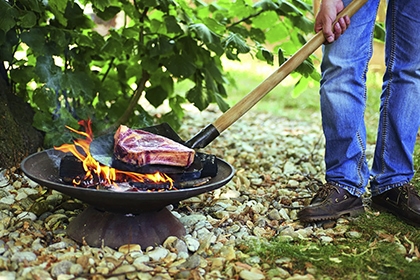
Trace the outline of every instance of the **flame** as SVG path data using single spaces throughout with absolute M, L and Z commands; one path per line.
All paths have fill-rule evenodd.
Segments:
M 85 132 L 76 130 L 70 127 L 66 126 L 66 128 L 73 132 L 85 137 L 85 139 L 74 139 L 72 144 L 64 144 L 58 147 L 54 147 L 54 149 L 67 153 L 71 153 L 82 162 L 85 173 L 83 178 L 77 178 L 73 180 L 73 185 L 78 186 L 98 183 L 104 186 L 113 186 L 118 187 L 117 183 L 128 182 L 137 182 L 154 183 L 158 184 L 163 183 L 170 185 L 169 189 L 173 188 L 173 180 L 166 174 L 159 172 L 152 174 L 143 174 L 118 170 L 108 166 L 105 166 L 101 164 L 93 158 L 90 152 L 90 144 L 93 140 L 93 133 L 91 127 L 91 119 L 87 120 L 82 120 L 77 123 L 85 128 Z

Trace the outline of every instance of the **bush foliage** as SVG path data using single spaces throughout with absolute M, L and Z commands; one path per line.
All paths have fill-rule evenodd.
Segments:
M 221 57 L 239 61 L 241 55 L 248 54 L 272 64 L 281 63 L 291 55 L 306 42 L 306 35 L 313 31 L 313 19 L 311 1 L 303 0 L 263 0 L 255 2 L 246 0 L 230 1 L 226 0 L 210 1 L 162 0 L 82 0 L 78 1 L 62 0 L 41 1 L 37 0 L 0 0 L 0 59 L 3 63 L 3 76 L 12 86 L 15 93 L 31 104 L 36 113 L 33 126 L 46 133 L 45 142 L 46 147 L 70 141 L 71 136 L 63 126 L 77 127 L 77 120 L 91 118 L 96 132 L 110 131 L 122 122 L 135 127 L 147 126 L 157 121 L 138 102 L 142 94 L 155 108 L 167 101 L 170 108 L 169 112 L 161 116 L 158 122 L 167 122 L 176 129 L 184 116 L 181 104 L 192 103 L 201 111 L 211 103 L 216 103 L 223 112 L 229 108 L 224 99 L 227 95 L 225 87 L 232 80 L 223 69 Z M 298 91 L 304 87 L 310 79 L 318 79 L 318 74 L 314 69 L 312 62 L 308 59 L 296 71 L 300 76 Z M 118 21 L 104 36 L 95 31 L 95 20 L 112 21 Z M 187 79 L 192 81 L 192 87 L 185 92 L 174 91 L 176 83 Z

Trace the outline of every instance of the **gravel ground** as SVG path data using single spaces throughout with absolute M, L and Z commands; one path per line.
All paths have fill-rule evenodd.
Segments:
M 0 170 L 0 280 L 11 279 L 218 279 L 315 279 L 310 270 L 298 276 L 278 259 L 278 268 L 273 268 L 263 263 L 256 257 L 247 256 L 240 245 L 251 240 L 266 241 L 273 237 L 280 237 L 289 240 L 316 236 L 324 243 L 332 242 L 334 235 L 346 232 L 346 219 L 341 219 L 334 229 L 317 225 L 304 226 L 296 220 L 297 211 L 309 201 L 317 184 L 323 180 L 323 138 L 318 116 L 313 123 L 290 121 L 251 111 L 201 151 L 217 155 L 232 164 L 236 170 L 236 174 L 228 184 L 214 191 L 182 201 L 179 205 L 169 206 L 173 213 L 185 226 L 188 234 L 183 238 L 169 237 L 161 246 L 142 248 L 137 244 L 124 245 L 115 250 L 108 247 L 96 248 L 85 245 L 77 244 L 66 236 L 66 225 L 86 207 L 83 203 L 39 185 L 25 177 L 18 168 Z M 191 112 L 185 121 L 181 134 L 187 140 L 207 124 L 212 122 L 221 114 L 216 110 L 208 110 L 201 113 Z

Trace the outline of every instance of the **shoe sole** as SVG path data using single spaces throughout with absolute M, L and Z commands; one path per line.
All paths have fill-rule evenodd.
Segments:
M 306 222 L 306 223 L 310 222 L 314 222 L 330 220 L 336 220 L 340 218 L 341 217 L 354 217 L 359 215 L 365 212 L 364 206 L 363 206 L 349 210 L 341 211 L 337 213 L 335 214 L 337 215 L 321 216 L 315 216 L 304 218 L 299 218 L 302 222 Z

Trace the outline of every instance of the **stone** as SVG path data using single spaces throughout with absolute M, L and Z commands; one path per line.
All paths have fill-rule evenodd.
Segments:
M 57 277 L 62 274 L 69 274 L 70 272 L 70 270 L 73 265 L 74 264 L 70 261 L 62 261 L 52 265 L 51 271 L 51 275 L 54 277 Z
M 255 272 L 254 272 L 247 270 L 242 270 L 241 272 L 240 270 L 239 276 L 244 280 L 260 280 L 265 279 L 265 276 L 262 274 Z
M 17 252 L 12 255 L 11 259 L 12 261 L 21 262 L 27 261 L 30 262 L 35 261 L 37 257 L 35 253 L 26 251 L 22 252 Z
M 147 255 L 154 261 L 158 261 L 164 258 L 168 255 L 169 251 L 166 249 L 162 247 L 158 247 L 153 250 L 148 252 L 147 251 Z

